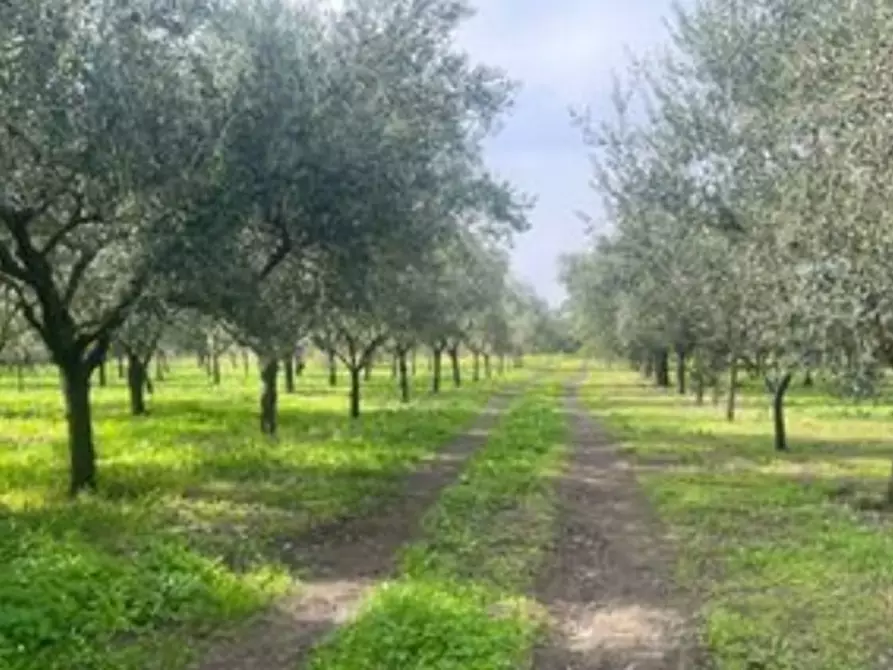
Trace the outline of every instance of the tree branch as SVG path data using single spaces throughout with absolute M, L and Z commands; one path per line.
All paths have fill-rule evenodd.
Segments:
M 91 371 L 101 364 L 106 358 L 111 341 L 111 331 L 107 331 L 99 336 L 96 341 L 90 349 L 85 359 L 85 363 Z
M 373 354 L 387 339 L 387 333 L 382 333 L 375 337 L 372 341 L 364 350 L 361 359 L 361 367 L 367 365 Z
M 69 217 L 68 221 L 55 232 L 46 243 L 41 251 L 44 254 L 49 254 L 63 241 L 66 236 L 80 226 L 89 223 L 97 223 L 103 221 L 98 213 L 84 214 L 82 203 L 83 199 L 81 195 L 77 195 L 78 205 L 75 212 Z
M 27 281 L 28 276 L 27 269 L 16 260 L 6 243 L 0 242 L 0 271 L 20 281 Z
M 99 249 L 93 249 L 82 253 L 74 263 L 65 288 L 62 299 L 65 306 L 70 307 L 79 286 L 87 270 L 91 264 L 99 254 Z
M 111 335 L 126 319 L 131 308 L 142 295 L 147 279 L 147 274 L 143 272 L 135 277 L 128 292 L 124 295 L 115 307 L 111 308 L 92 330 L 84 333 L 76 339 L 76 345 L 80 348 L 86 348 L 91 342 L 95 342 Z

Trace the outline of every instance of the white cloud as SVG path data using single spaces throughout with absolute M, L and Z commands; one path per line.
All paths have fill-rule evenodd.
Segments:
M 493 169 L 539 199 L 532 217 L 533 229 L 519 240 L 513 255 L 514 271 L 552 302 L 558 302 L 563 294 L 555 279 L 559 254 L 582 249 L 586 242 L 582 224 L 573 212 L 580 209 L 596 213 L 599 203 L 589 187 L 590 172 L 587 156 L 578 132 L 570 126 L 568 108 L 587 104 L 596 117 L 610 112 L 612 73 L 622 73 L 627 63 L 626 48 L 639 53 L 659 45 L 663 37 L 662 17 L 668 12 L 671 0 L 476 0 L 478 12 L 459 33 L 460 44 L 481 62 L 504 68 L 512 78 L 520 80 L 523 87 L 513 115 L 507 122 L 504 132 L 488 144 L 488 154 Z M 344 0 L 310 0 L 333 7 L 341 7 Z
M 533 229 L 520 239 L 513 254 L 514 271 L 553 303 L 559 302 L 563 294 L 556 280 L 558 257 L 563 253 L 582 249 L 586 243 L 583 224 L 574 213 L 579 210 L 597 212 L 599 202 L 589 187 L 590 172 L 587 154 L 578 132 L 570 127 L 569 106 L 589 105 L 595 115 L 610 113 L 612 73 L 622 73 L 627 63 L 626 49 L 639 53 L 658 45 L 663 37 L 662 17 L 669 9 L 669 0 L 552 0 L 478 0 L 479 14 L 464 28 L 459 41 L 477 60 L 504 68 L 512 78 L 521 80 L 523 88 L 505 131 L 489 145 L 490 162 L 497 171 L 524 190 L 538 196 L 538 204 L 531 217 Z

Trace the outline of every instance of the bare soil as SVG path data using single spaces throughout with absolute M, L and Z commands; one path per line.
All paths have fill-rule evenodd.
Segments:
M 291 539 L 288 564 L 302 567 L 299 590 L 225 639 L 216 641 L 200 663 L 195 666 L 196 670 L 294 670 L 305 666 L 311 650 L 328 634 L 353 616 L 370 587 L 394 575 L 398 550 L 416 536 L 422 517 L 444 488 L 456 479 L 464 463 L 483 443 L 513 394 L 504 391 L 493 397 L 471 428 L 465 432 L 407 477 L 401 493 L 371 510 L 316 527 L 301 537 Z
M 535 650 L 534 666 L 535 670 L 688 670 L 707 667 L 694 641 L 690 599 L 672 583 L 673 550 L 641 491 L 631 470 L 610 440 L 581 407 L 576 386 L 565 400 L 576 450 L 558 484 L 560 512 L 554 547 L 537 587 L 537 598 L 547 609 L 552 627 L 547 641 Z

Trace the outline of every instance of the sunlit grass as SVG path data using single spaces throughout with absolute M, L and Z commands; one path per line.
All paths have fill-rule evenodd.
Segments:
M 774 453 L 768 399 L 755 388 L 744 393 L 736 422 L 726 422 L 721 408 L 694 406 L 694 400 L 651 388 L 632 372 L 599 370 L 589 379 L 588 402 L 640 467 L 640 480 L 679 543 L 679 576 L 702 595 L 702 636 L 719 669 L 853 670 L 886 667 L 883 655 L 893 649 L 893 560 L 893 520 L 848 504 L 842 490 L 877 497 L 889 474 L 893 445 L 889 441 L 893 412 L 889 401 L 854 406 L 813 389 L 794 388 L 787 407 L 790 454 Z
M 125 387 L 110 365 L 108 387 L 94 389 L 94 411 L 99 454 L 100 494 L 71 502 L 65 496 L 67 473 L 64 415 L 56 372 L 44 368 L 26 376 L 24 392 L 11 375 L 0 377 L 0 609 L 0 667 L 16 670 L 178 668 L 186 662 L 197 638 L 231 621 L 244 618 L 294 586 L 295 566 L 288 564 L 288 542 L 310 526 L 398 491 L 400 476 L 466 426 L 500 381 L 483 382 L 455 391 L 447 382 L 440 397 L 430 396 L 423 364 L 414 383 L 415 401 L 401 406 L 388 367 L 381 366 L 364 389 L 364 415 L 357 423 L 347 419 L 347 390 L 343 374 L 340 387 L 330 390 L 324 369 L 312 366 L 298 381 L 296 395 L 281 393 L 281 435 L 274 442 L 258 435 L 256 373 L 225 365 L 223 384 L 214 388 L 192 361 L 178 362 L 166 381 L 157 383 L 148 418 L 129 417 Z M 520 378 L 530 373 L 513 370 L 508 377 Z
M 457 484 L 447 488 L 423 522 L 423 537 L 404 551 L 400 578 L 377 589 L 358 616 L 318 649 L 311 666 L 315 670 L 363 670 L 370 668 L 465 670 L 507 670 L 524 667 L 540 626 L 536 608 L 525 599 L 554 529 L 554 477 L 566 457 L 566 422 L 558 409 L 557 386 L 552 384 L 533 390 L 511 408 L 480 452 L 470 461 Z

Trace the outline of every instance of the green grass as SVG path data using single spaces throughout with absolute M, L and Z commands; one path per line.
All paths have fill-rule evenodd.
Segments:
M 347 419 L 347 386 L 329 389 L 323 369 L 313 366 L 298 381 L 298 394 L 281 396 L 281 435 L 276 442 L 260 437 L 256 412 L 257 379 L 225 364 L 223 386 L 214 389 L 193 363 L 183 360 L 157 389 L 148 418 L 129 417 L 125 388 L 110 365 L 110 387 L 94 391 L 95 428 L 100 458 L 100 495 L 69 502 L 65 495 L 67 477 L 64 416 L 56 373 L 42 369 L 28 377 L 22 393 L 11 375 L 0 376 L 0 649 L 0 667 L 10 670 L 58 670 L 77 667 L 95 670 L 171 670 L 184 666 L 197 639 L 251 614 L 294 586 L 300 566 L 288 564 L 288 541 L 309 526 L 398 491 L 400 475 L 448 440 L 474 416 L 499 381 L 485 382 L 454 391 L 447 380 L 439 398 L 428 395 L 423 362 L 415 383 L 416 401 L 401 407 L 387 367 L 379 368 L 364 390 L 364 417 L 354 424 Z
M 447 489 L 423 521 L 423 538 L 403 551 L 401 575 L 394 581 L 377 588 L 355 620 L 338 631 L 317 650 L 310 667 L 314 670 L 365 670 L 399 668 L 406 670 L 507 670 L 523 666 L 540 627 L 536 608 L 525 598 L 553 533 L 554 501 L 554 477 L 564 461 L 566 429 L 553 386 L 534 388 L 508 411 L 482 450 L 472 458 L 458 482 Z
M 600 370 L 591 375 L 588 402 L 640 467 L 640 480 L 679 543 L 679 577 L 702 597 L 702 637 L 720 670 L 854 670 L 887 667 L 893 639 L 893 519 L 851 503 L 880 495 L 890 468 L 893 405 L 887 402 L 856 406 L 813 390 L 793 388 L 787 410 L 790 454 L 774 453 L 767 397 L 755 391 L 745 393 L 737 422 L 726 423 L 719 408 L 693 406 L 693 400 L 645 387 L 637 374 Z

